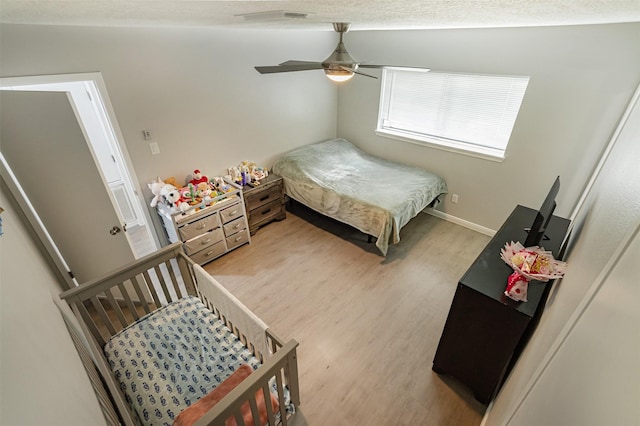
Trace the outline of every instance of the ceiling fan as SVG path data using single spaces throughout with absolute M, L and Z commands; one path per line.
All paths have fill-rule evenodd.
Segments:
M 343 35 L 350 29 L 350 23 L 333 23 L 334 30 L 339 33 L 339 42 L 333 53 L 322 62 L 316 62 L 293 60 L 286 61 L 276 66 L 256 66 L 255 69 L 262 74 L 299 71 L 323 69 L 327 77 L 332 80 L 338 82 L 346 81 L 352 78 L 356 74 L 374 78 L 378 78 L 372 75 L 364 73 L 358 70 L 360 68 L 380 68 L 391 67 L 387 65 L 360 64 L 347 51 L 343 43 Z M 421 68 L 428 71 L 429 69 Z

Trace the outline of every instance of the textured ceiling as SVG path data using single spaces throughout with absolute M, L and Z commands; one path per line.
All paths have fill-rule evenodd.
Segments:
M 356 0 L 268 1 L 160 0 L 0 0 L 0 23 L 105 26 L 198 26 L 203 27 L 321 29 L 331 30 L 330 22 L 352 22 L 351 30 L 461 28 L 572 25 L 629 22 L 640 22 L 640 0 L 412 0 L 406 1 Z M 262 12 L 275 12 L 255 19 L 246 19 L 238 15 Z M 287 18 L 283 12 L 306 13 L 307 18 Z

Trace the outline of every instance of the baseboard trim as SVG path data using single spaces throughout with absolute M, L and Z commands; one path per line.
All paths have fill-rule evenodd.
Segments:
M 462 219 L 434 209 L 432 208 L 428 208 L 422 211 L 426 213 L 442 219 L 456 224 L 475 231 L 483 234 L 489 236 L 495 236 L 496 231 L 468 221 Z

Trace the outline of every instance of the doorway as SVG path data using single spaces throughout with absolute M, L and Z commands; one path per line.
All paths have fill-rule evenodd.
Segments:
M 151 225 L 151 220 L 139 187 L 111 107 L 103 80 L 99 73 L 0 78 L 0 89 L 25 92 L 61 92 L 66 94 L 72 107 L 85 139 L 108 198 L 118 218 L 134 257 L 139 258 L 156 250 L 159 243 Z

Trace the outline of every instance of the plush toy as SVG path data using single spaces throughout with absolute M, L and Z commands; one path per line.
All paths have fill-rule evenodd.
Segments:
M 208 182 L 200 182 L 196 187 L 196 191 L 197 197 L 201 198 L 202 199 L 210 198 L 213 191 L 212 185 Z
M 162 200 L 161 190 L 166 185 L 159 176 L 154 181 L 148 184 L 148 186 L 154 197 L 153 198 L 150 203 L 150 207 L 156 207 L 157 203 Z
M 225 182 L 224 178 L 219 176 L 217 176 L 212 179 L 213 187 L 213 189 L 217 191 L 220 195 L 225 192 L 230 192 L 228 191 L 232 190 L 231 186 Z M 232 179 L 230 175 L 228 175 L 226 179 L 231 180 Z
M 165 179 L 164 178 L 164 183 L 167 184 L 172 185 L 177 188 L 178 187 L 177 180 L 174 178 L 176 177 L 169 177 Z
M 193 176 L 189 183 L 195 186 L 196 186 L 200 183 L 208 183 L 208 179 L 205 175 L 204 177 L 200 171 L 200 170 L 197 169 L 193 171 Z
M 242 182 L 242 177 L 240 169 L 237 167 L 232 167 L 228 169 L 228 172 L 233 182 L 240 183 Z
M 199 202 L 195 187 L 193 184 L 189 183 L 188 185 L 184 187 L 179 189 L 179 191 L 181 195 L 182 200 L 192 205 L 199 203 Z
M 166 203 L 169 207 L 172 212 L 183 212 L 189 209 L 189 203 L 185 202 L 179 190 L 171 185 L 167 185 L 163 188 L 164 198 Z
M 260 180 L 265 178 L 269 175 L 267 169 L 261 167 L 255 166 L 251 169 L 251 174 L 252 180 Z

